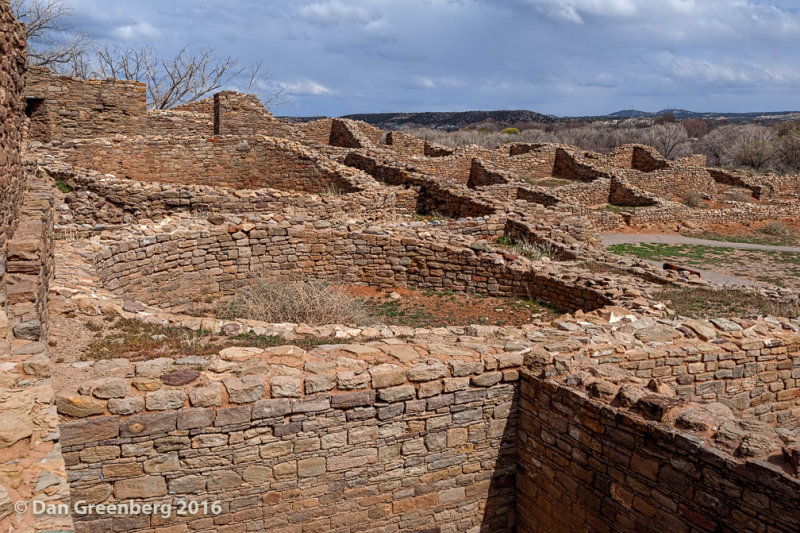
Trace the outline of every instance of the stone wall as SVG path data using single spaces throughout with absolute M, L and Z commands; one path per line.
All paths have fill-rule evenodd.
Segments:
M 321 144 L 330 144 L 333 119 L 327 118 L 308 122 L 294 124 L 293 127 L 298 133 L 309 141 Z
M 0 7 L 0 29 L 2 33 L 0 40 L 0 106 L 0 314 L 5 314 L 5 265 L 6 259 L 5 242 L 13 233 L 23 199 L 25 188 L 25 175 L 22 170 L 20 153 L 22 138 L 22 125 L 25 107 L 22 95 L 24 87 L 24 71 L 26 59 L 24 29 L 16 20 L 7 2 L 1 2 Z M 5 335 L 0 330 L 0 343 Z
M 145 120 L 145 132 L 151 136 L 163 136 L 186 137 L 190 136 L 207 137 L 213 135 L 213 118 L 212 114 L 201 113 L 189 110 L 182 110 L 178 108 L 148 111 Z
M 107 504 L 128 500 L 161 503 L 184 499 L 220 503 L 219 512 L 190 516 L 76 517 L 76 531 L 182 531 L 186 530 L 227 532 L 257 530 L 285 533 L 304 531 L 483 531 L 500 533 L 514 529 L 514 451 L 517 381 L 523 355 L 488 346 L 431 344 L 375 343 L 365 345 L 330 345 L 307 353 L 293 345 L 269 349 L 225 349 L 199 372 L 177 366 L 168 358 L 133 364 L 125 360 L 95 362 L 93 378 L 82 383 L 82 393 L 60 394 L 58 404 L 63 417 L 92 415 L 62 422 L 63 454 L 70 474 L 72 499 Z
M 602 287 L 593 288 L 591 276 L 582 279 L 570 274 L 564 277 L 536 272 L 526 262 L 508 263 L 495 253 L 476 251 L 464 245 L 448 244 L 439 238 L 415 238 L 413 234 L 397 236 L 369 231 L 352 231 L 263 223 L 249 223 L 241 226 L 228 225 L 118 240 L 96 254 L 97 268 L 104 286 L 118 294 L 129 294 L 148 304 L 168 308 L 179 306 L 202 299 L 228 296 L 260 275 L 268 277 L 312 277 L 350 283 L 365 283 L 377 287 L 412 287 L 483 293 L 495 296 L 514 296 L 540 299 L 566 310 L 591 310 L 613 302 L 614 296 Z
M 425 148 L 426 142 L 416 137 L 397 131 L 391 131 L 386 133 L 386 145 L 390 146 L 393 151 L 397 153 L 403 153 L 411 155 L 427 155 L 425 152 Z
M 728 331 L 742 331 L 742 327 L 733 321 L 712 318 L 712 323 L 705 321 L 692 321 L 688 324 L 696 329 L 688 332 L 694 337 L 701 337 L 688 345 L 659 348 L 645 348 L 626 352 L 620 366 L 643 378 L 653 378 L 675 386 L 677 394 L 691 401 L 708 402 L 721 402 L 744 416 L 758 418 L 769 423 L 787 427 L 797 427 L 800 423 L 800 335 L 788 335 L 781 339 L 735 339 L 722 343 L 711 342 L 718 340 L 714 325 Z M 638 334 L 642 339 L 649 340 L 650 331 Z
M 373 181 L 358 173 L 328 159 L 295 141 L 258 135 L 249 137 L 229 136 L 216 138 L 176 137 L 148 137 L 84 140 L 44 147 L 50 153 L 59 151 L 59 160 L 73 165 L 78 170 L 93 170 L 114 175 L 118 178 L 149 182 L 203 185 L 247 189 L 266 187 L 309 192 L 332 190 L 339 192 L 351 192 L 370 185 Z
M 25 93 L 31 120 L 29 139 L 47 142 L 66 139 L 104 137 L 120 134 L 134 135 L 141 134 L 145 125 L 146 109 L 145 85 L 141 82 L 122 80 L 82 80 L 55 74 L 42 67 L 31 67 L 27 72 Z
M 649 421 L 559 384 L 545 381 L 524 371 L 520 394 L 517 487 L 518 530 L 551 533 L 581 531 L 598 532 L 620 531 L 624 532 L 660 530 L 674 532 L 707 531 L 796 531 L 800 526 L 797 509 L 800 504 L 800 482 L 767 461 L 736 459 L 706 444 L 705 439 L 684 434 L 657 422 Z
M 48 327 L 48 289 L 54 266 L 53 247 L 54 234 L 53 225 L 53 190 L 45 180 L 31 178 L 26 191 L 18 225 L 14 234 L 7 242 L 6 268 L 8 275 L 6 286 L 6 296 L 8 307 L 8 324 L 14 339 L 46 342 Z
M 256 96 L 229 91 L 225 91 L 214 94 L 213 99 L 214 135 L 238 135 L 243 136 L 261 134 L 273 137 L 293 138 L 294 134 L 291 126 L 277 119 L 269 113 Z
M 294 194 L 272 189 L 242 190 L 210 186 L 167 184 L 111 179 L 95 174 L 88 175 L 54 168 L 47 168 L 51 178 L 60 180 L 73 189 L 64 195 L 65 208 L 59 209 L 57 224 L 67 226 L 132 223 L 143 219 L 158 220 L 183 213 L 201 214 L 208 213 L 225 213 L 246 215 L 256 213 L 268 213 L 287 218 L 298 217 L 336 221 L 351 219 L 380 220 L 395 207 L 416 206 L 416 192 L 412 190 L 389 190 L 367 189 L 363 192 L 344 194 Z

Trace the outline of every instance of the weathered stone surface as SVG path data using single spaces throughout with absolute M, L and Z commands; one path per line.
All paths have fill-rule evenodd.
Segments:
M 264 400 L 259 400 L 253 405 L 252 414 L 253 419 L 268 418 L 282 416 L 291 412 L 291 406 L 289 400 L 281 399 L 266 399 Z
M 130 415 L 142 411 L 144 408 L 144 399 L 140 396 L 131 396 L 133 397 L 119 398 L 113 398 L 109 400 L 107 405 L 108 409 L 112 414 L 125 415 Z
M 405 371 L 402 367 L 392 364 L 382 364 L 374 367 L 369 371 L 372 379 L 372 386 L 377 389 L 384 388 L 396 385 L 400 385 L 404 383 L 406 379 Z
M 414 386 L 407 384 L 383 389 L 378 392 L 378 396 L 382 401 L 391 402 L 395 402 L 416 398 L 416 390 Z
M 430 361 L 426 363 L 420 363 L 414 366 L 405 373 L 409 381 L 417 382 L 428 381 L 445 377 L 447 376 L 447 367 L 442 363 L 438 361 Z
M 178 411 L 177 424 L 177 430 L 204 428 L 211 426 L 214 414 L 214 410 L 210 408 L 183 408 Z
M 227 378 L 222 381 L 227 390 L 229 397 L 229 401 L 233 403 L 251 403 L 264 397 L 265 393 L 265 388 L 263 380 L 261 376 L 251 375 L 240 378 Z
M 103 416 L 88 419 L 64 422 L 60 425 L 61 445 L 66 446 L 77 444 L 83 444 L 116 438 L 118 436 L 123 436 L 119 417 L 115 416 Z
M 52 365 L 49 357 L 45 353 L 40 353 L 27 358 L 23 364 L 23 370 L 26 374 L 38 377 L 50 377 L 52 374 Z
M 189 392 L 189 399 L 192 406 L 199 407 L 203 407 L 222 406 L 222 384 L 218 383 L 214 383 L 203 387 L 194 387 Z
M 122 398 L 128 395 L 130 390 L 127 380 L 120 378 L 105 378 L 96 380 L 92 389 L 92 393 L 95 397 L 103 399 L 116 398 Z
M 177 409 L 183 407 L 186 399 L 186 393 L 181 390 L 175 390 L 164 389 L 148 393 L 145 398 L 145 405 L 147 409 L 152 411 L 159 410 L 164 410 Z
M 102 414 L 105 412 L 105 403 L 90 397 L 84 396 L 73 396 L 57 395 L 56 402 L 58 412 L 63 415 L 79 418 Z
M 32 420 L 26 413 L 10 412 L 0 412 L 0 449 L 8 447 L 22 439 L 31 436 L 33 429 L 33 424 Z
M 148 475 L 117 481 L 114 485 L 114 495 L 118 500 L 141 499 L 163 496 L 167 494 L 167 489 L 165 479 L 161 476 Z
M 191 369 L 183 368 L 160 376 L 160 380 L 166 385 L 171 386 L 181 386 L 189 384 L 196 380 L 201 375 L 199 371 Z
M 271 395 L 275 398 L 300 397 L 303 392 L 303 379 L 289 376 L 275 376 L 270 379 Z
M 250 420 L 250 405 L 243 405 L 243 406 L 220 409 L 217 410 L 214 422 L 214 426 L 218 427 L 236 424 L 248 423 Z
M 177 411 L 167 411 L 169 412 L 135 415 L 123 420 L 119 428 L 119 433 L 121 437 L 132 437 L 153 435 L 163 433 L 165 434 L 176 429 Z

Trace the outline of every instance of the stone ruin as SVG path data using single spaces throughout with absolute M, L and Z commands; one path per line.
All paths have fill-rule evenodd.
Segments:
M 0 527 L 16 531 L 303 532 L 799 531 L 800 518 L 800 323 L 796 318 L 676 319 L 651 295 L 663 286 L 698 284 L 698 280 L 605 253 L 597 231 L 655 221 L 721 222 L 763 220 L 797 213 L 798 176 L 758 176 L 707 167 L 699 158 L 668 162 L 648 147 L 631 144 L 604 156 L 562 145 L 509 143 L 493 150 L 472 146 L 453 149 L 349 120 L 327 119 L 292 125 L 272 117 L 254 96 L 228 92 L 166 111 L 146 111 L 144 85 L 128 81 L 83 81 L 25 68 L 24 35 L 5 2 L 0 2 L 3 53 L 0 62 L 0 250 Z M 271 324 L 190 314 L 190 310 L 233 294 L 266 273 L 374 286 L 537 298 L 568 312 L 556 321 L 515 327 L 460 324 L 444 327 Z M 94 317 L 119 318 L 219 335 L 278 335 L 288 342 L 281 347 L 228 347 L 208 357 L 63 362 L 48 332 L 53 315 L 71 317 L 77 324 Z M 125 502 L 217 505 L 211 512 L 179 515 L 76 512 L 75 503 L 114 505 Z M 545 247 L 554 260 L 530 260 L 498 243 L 498 237 Z M 713 208 L 693 211 L 679 202 L 683 193 L 702 189 L 718 200 Z M 68 513 L 38 513 L 13 508 L 18 501 L 70 505 Z M 748 192 L 748 200 L 723 198 L 730 185 Z M 291 343 L 308 337 L 325 341 L 308 351 Z

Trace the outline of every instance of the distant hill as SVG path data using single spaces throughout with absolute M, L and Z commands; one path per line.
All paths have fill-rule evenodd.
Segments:
M 665 113 L 673 113 L 678 120 L 690 118 L 700 118 L 713 121 L 725 119 L 730 122 L 739 123 L 754 121 L 775 121 L 800 120 L 800 111 L 729 113 L 697 112 L 681 109 L 665 109 L 655 112 L 627 109 L 604 115 L 573 117 L 558 117 L 525 110 L 472 111 L 458 112 L 381 113 L 347 114 L 343 118 L 363 121 L 384 130 L 396 129 L 402 126 L 432 128 L 450 130 L 478 127 L 489 122 L 499 129 L 529 123 L 544 123 L 548 124 L 578 120 L 582 122 L 611 121 L 617 122 L 630 120 L 639 123 L 645 122 Z M 325 117 L 278 117 L 288 122 L 299 123 L 320 119 Z
M 403 113 L 352 114 L 341 117 L 356 120 L 360 120 L 382 129 L 393 129 L 403 126 L 414 126 L 445 129 L 458 129 L 475 126 L 487 122 L 493 122 L 502 127 L 507 127 L 522 123 L 552 123 L 557 122 L 558 118 L 526 110 L 499 110 L 495 111 L 436 112 Z
M 720 120 L 725 119 L 731 122 L 747 122 L 755 120 L 773 121 L 790 120 L 796 120 L 800 119 L 800 112 L 794 111 L 772 112 L 723 113 L 709 112 L 696 112 L 683 109 L 664 109 L 657 112 L 649 112 L 637 110 L 622 110 L 611 114 L 583 118 L 597 119 L 599 120 L 606 119 L 654 118 L 665 113 L 672 113 L 679 120 L 684 120 L 688 118 L 699 118 L 707 120 Z

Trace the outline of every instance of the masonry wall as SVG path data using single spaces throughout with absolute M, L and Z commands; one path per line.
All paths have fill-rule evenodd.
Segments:
M 66 139 L 104 137 L 116 134 L 135 135 L 143 133 L 146 114 L 146 100 L 145 85 L 139 82 L 123 80 L 83 80 L 57 75 L 41 67 L 31 67 L 27 72 L 25 99 L 40 101 L 31 117 L 29 139 L 47 142 Z
M 800 337 L 783 339 L 744 339 L 718 344 L 698 341 L 682 347 L 673 346 L 665 349 L 649 348 L 625 352 L 620 366 L 643 378 L 655 378 L 675 386 L 678 394 L 691 401 L 708 402 L 722 402 L 745 417 L 756 417 L 766 422 L 784 427 L 797 427 L 800 423 Z M 725 327 L 737 329 L 737 325 L 726 321 L 716 320 Z
M 24 101 L 22 97 L 24 86 L 24 71 L 26 59 L 24 28 L 16 21 L 10 8 L 5 2 L 0 7 L 0 28 L 2 35 L 0 42 L 0 107 L 0 193 L 0 261 L 0 313 L 4 313 L 5 261 L 5 243 L 12 233 L 19 214 L 25 188 L 25 176 L 22 169 L 20 153 L 22 138 L 22 123 L 24 115 Z M 0 334 L 0 342 L 4 335 Z
M 411 135 L 396 131 L 391 131 L 386 133 L 386 145 L 389 145 L 394 152 L 412 155 L 425 155 L 425 141 Z
M 765 461 L 740 461 L 703 444 L 703 440 L 682 435 L 670 428 L 643 419 L 602 403 L 570 389 L 524 372 L 520 391 L 517 490 L 518 531 L 557 533 L 559 532 L 664 531 L 676 532 L 715 531 L 751 532 L 756 531 L 792 532 L 800 529 L 800 482 Z
M 206 531 L 225 532 L 263 530 L 278 533 L 306 531 L 366 532 L 397 531 L 446 533 L 473 529 L 498 533 L 514 530 L 514 445 L 518 370 L 523 356 L 486 349 L 483 357 L 463 348 L 436 346 L 379 345 L 344 347 L 311 358 L 295 347 L 238 352 L 237 363 L 217 359 L 214 371 L 189 373 L 197 382 L 183 386 L 168 385 L 174 366 L 164 358 L 136 364 L 133 380 L 122 377 L 123 366 L 95 363 L 101 379 L 85 384 L 87 396 L 59 397 L 61 413 L 90 404 L 106 411 L 103 415 L 62 421 L 63 453 L 70 477 L 72 498 L 94 503 L 132 500 L 157 503 L 179 499 L 220 502 L 220 513 L 193 516 L 75 517 L 76 531 Z M 148 383 L 147 392 L 139 392 L 132 385 Z M 375 361 L 382 353 L 395 363 Z M 241 369 L 237 377 L 221 368 Z
M 416 206 L 416 193 L 412 190 L 367 189 L 359 193 L 310 195 L 289 193 L 272 189 L 243 190 L 208 186 L 151 183 L 128 180 L 108 180 L 99 175 L 90 175 L 50 169 L 51 177 L 62 181 L 74 189 L 64 195 L 64 201 L 69 210 L 59 210 L 57 224 L 66 226 L 128 223 L 143 219 L 158 220 L 181 213 L 237 213 L 241 214 L 268 213 L 286 217 L 306 217 L 331 221 L 355 218 L 381 220 L 393 207 Z
M 602 291 L 583 286 L 574 280 L 539 274 L 525 265 L 507 264 L 490 255 L 483 256 L 469 248 L 410 237 L 396 237 L 365 232 L 347 232 L 343 230 L 317 230 L 304 226 L 280 227 L 257 224 L 245 231 L 236 227 L 213 227 L 206 231 L 164 234 L 116 243 L 98 254 L 97 265 L 104 286 L 120 294 L 128 293 L 151 305 L 173 308 L 203 298 L 217 298 L 234 293 L 236 288 L 249 284 L 261 273 L 271 277 L 313 277 L 351 283 L 362 282 L 378 287 L 415 287 L 481 293 L 497 296 L 517 296 L 539 298 L 567 310 L 593 310 L 612 301 Z
M 331 139 L 332 119 L 328 118 L 308 122 L 295 124 L 292 126 L 304 137 L 309 141 L 324 144 L 329 144 Z
M 289 138 L 293 137 L 293 131 L 290 125 L 278 120 L 268 112 L 256 96 L 229 91 L 225 91 L 215 94 L 213 98 L 214 108 L 214 135 L 248 135 L 261 134 L 269 136 Z
M 61 148 L 61 160 L 72 164 L 78 169 L 97 171 L 112 174 L 121 179 L 191 185 L 207 185 L 240 189 L 249 189 L 265 187 L 310 192 L 333 190 L 340 192 L 351 192 L 359 187 L 357 173 L 327 159 L 296 142 L 272 137 L 255 136 L 247 137 L 230 136 L 217 138 L 144 138 L 77 141 Z

